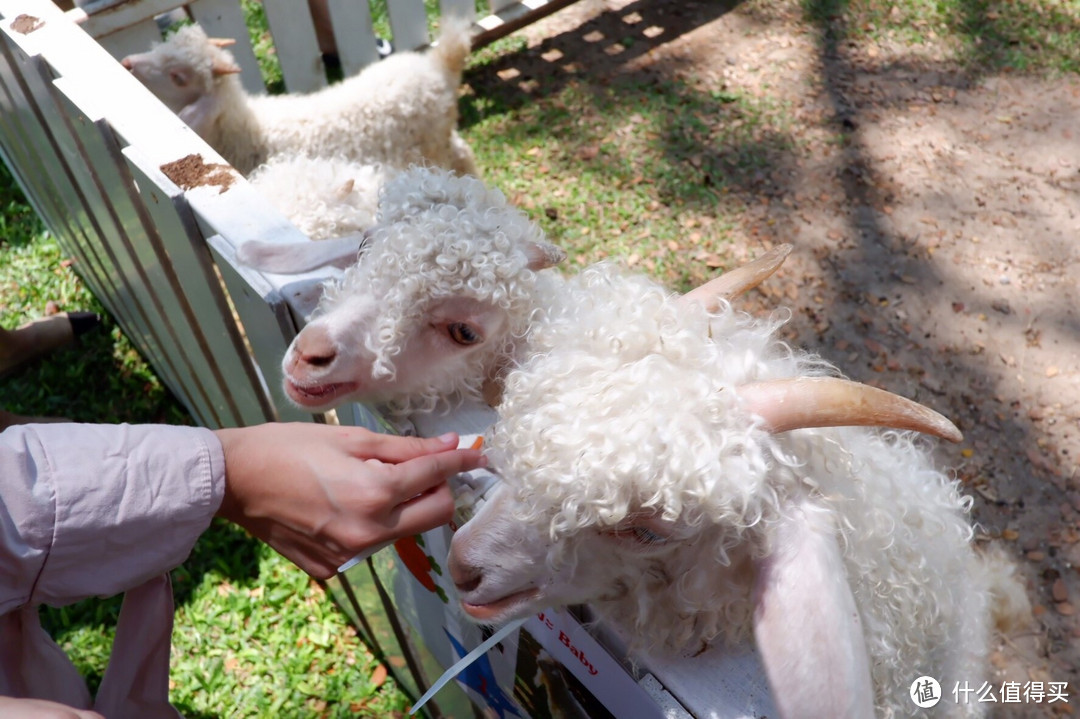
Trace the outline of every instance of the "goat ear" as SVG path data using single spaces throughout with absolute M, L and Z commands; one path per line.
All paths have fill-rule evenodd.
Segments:
M 219 57 L 214 59 L 211 65 L 211 75 L 215 77 L 231 74 L 237 74 L 242 72 L 241 68 L 234 62 L 223 58 Z
M 200 97 L 193 102 L 180 109 L 177 114 L 191 129 L 201 136 L 205 136 L 207 132 L 220 114 L 220 106 L 218 98 L 212 93 Z
M 783 244 L 772 249 L 756 260 L 728 272 L 692 290 L 682 297 L 682 301 L 694 301 L 703 304 L 708 311 L 715 312 L 719 307 L 720 301 L 738 296 L 754 288 L 777 271 L 794 248 L 791 244 Z
M 755 587 L 754 636 L 780 716 L 786 719 L 823 717 L 852 718 L 871 717 L 874 713 L 873 692 L 865 641 L 860 619 L 848 581 L 832 521 L 827 512 L 803 500 L 777 524 L 773 552 L 758 563 Z
M 206 42 L 216 47 L 221 48 L 230 47 L 236 43 L 236 38 L 226 38 L 208 37 Z
M 358 253 L 366 238 L 365 234 L 361 233 L 333 239 L 308 242 L 286 243 L 273 243 L 257 241 L 250 241 L 243 244 L 237 249 L 237 259 L 240 263 L 263 271 L 284 274 L 296 274 L 327 266 L 346 267 L 356 262 Z
M 528 259 L 527 268 L 536 271 L 551 267 L 560 263 L 566 258 L 566 253 L 560 248 L 552 244 L 545 242 L 531 242 L 526 245 L 525 251 Z

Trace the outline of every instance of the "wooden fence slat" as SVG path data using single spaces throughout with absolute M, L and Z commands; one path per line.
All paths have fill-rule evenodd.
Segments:
M 132 182 L 130 177 L 119 165 L 118 151 L 108 146 L 107 135 L 103 134 L 103 120 L 85 113 L 72 98 L 72 84 L 63 77 L 52 82 L 54 104 L 59 108 L 68 128 L 67 140 L 74 174 L 78 176 L 82 190 L 99 231 L 88 244 L 87 251 L 94 254 L 106 267 L 111 267 L 115 277 L 99 296 L 115 307 L 113 314 L 133 342 L 160 373 L 162 379 L 186 405 L 191 406 L 193 402 L 189 388 L 182 386 L 182 375 L 170 350 L 170 344 L 156 318 L 148 317 L 146 304 L 136 301 L 138 292 L 150 293 L 139 281 L 136 264 L 129 247 L 142 240 L 145 231 L 124 188 Z
M 220 235 L 212 235 L 207 241 L 240 319 L 258 366 L 266 390 L 272 398 L 276 411 L 276 419 L 280 421 L 311 421 L 313 417 L 311 413 L 300 410 L 289 402 L 282 388 L 283 375 L 281 366 L 288 344 L 297 331 L 292 315 L 280 292 L 259 273 L 241 265 L 235 260 L 235 248 Z
M 145 314 L 146 323 L 159 334 L 141 335 L 130 325 L 123 327 L 129 336 L 160 372 L 162 378 L 195 415 L 211 424 L 219 421 L 208 398 L 209 394 L 200 383 L 185 383 L 185 345 L 176 340 L 176 332 L 167 322 L 161 299 L 155 292 L 162 282 L 155 274 L 168 267 L 169 258 L 147 254 L 146 243 L 132 240 L 125 235 L 110 231 L 118 227 L 106 213 L 98 214 L 101 204 L 94 201 L 96 182 L 85 162 L 84 153 L 72 149 L 74 163 L 66 160 L 55 138 L 76 144 L 53 96 L 52 85 L 46 78 L 52 76 L 52 69 L 44 73 L 31 65 L 31 58 L 19 44 L 29 37 L 12 31 L 5 25 L 5 37 L 12 40 L 12 57 L 22 56 L 24 60 L 18 77 L 24 85 L 24 93 L 36 116 L 37 126 L 49 136 L 47 141 L 55 148 L 56 158 L 48 167 L 52 175 L 69 177 L 66 186 L 71 189 L 63 212 L 84 218 L 91 231 L 84 232 L 87 242 L 112 248 L 111 259 L 115 262 L 124 285 L 117 302 L 131 304 Z M 130 177 L 126 181 L 112 182 L 108 186 L 134 193 Z M 84 81 L 80 85 L 89 93 L 93 93 L 92 85 Z
M 208 252 L 193 220 L 187 212 L 183 191 L 173 183 L 135 147 L 127 146 L 123 151 L 157 235 L 149 238 L 154 252 L 168 260 L 161 269 L 171 303 L 166 307 L 168 322 L 189 344 L 190 368 L 196 380 L 219 393 L 211 399 L 223 426 L 237 426 L 269 420 L 272 415 L 262 396 L 262 390 L 248 365 L 250 357 L 239 355 L 237 344 L 229 334 L 237 332 L 215 276 L 207 276 L 207 269 L 194 250 L 197 245 L 201 253 Z
M 429 44 L 431 40 L 428 32 L 426 11 L 423 0 L 388 0 L 387 7 L 392 33 L 392 40 L 395 51 L 416 50 Z
M 334 34 L 338 56 L 343 72 L 347 76 L 355 75 L 366 65 L 376 62 L 380 59 L 373 27 L 370 7 L 367 0 L 328 0 L 328 7 Z
M 51 227 L 66 251 L 78 257 L 72 249 L 82 246 L 94 246 L 110 236 L 103 229 L 83 189 L 75 178 L 75 173 L 86 170 L 85 155 L 75 150 L 71 161 L 66 160 L 57 139 L 70 141 L 71 137 L 45 87 L 46 83 L 39 73 L 31 68 L 31 58 L 23 56 L 19 74 L 21 91 L 25 105 L 30 109 L 32 126 L 40 133 L 34 142 L 40 148 L 51 147 L 54 154 L 47 166 L 52 171 L 41 175 L 49 178 L 62 193 L 61 202 Z M 142 288 L 123 277 L 122 262 L 111 256 L 111 264 L 119 272 L 121 287 L 119 295 L 113 295 L 114 302 L 104 301 L 107 308 L 116 309 L 118 305 L 130 301 Z M 153 344 L 140 343 L 138 334 L 131 338 L 150 361 L 158 361 L 163 381 L 169 381 L 171 365 L 167 362 L 168 352 Z M 7 57 L 12 60 L 23 53 L 16 46 Z M 182 388 L 176 393 L 182 400 L 188 396 Z M 125 316 L 123 312 L 115 312 L 114 316 L 121 322 Z M 82 221 L 77 223 L 66 221 L 65 217 Z M 103 291 L 106 287 L 100 284 L 96 291 Z M 72 224 L 77 224 L 77 232 L 72 232 Z M 5 55 L 9 51 L 5 42 Z M 143 307 L 136 302 L 135 307 Z
M 19 70 L 15 63 L 5 34 L 0 45 L 0 132 L 5 161 L 27 196 L 34 209 L 54 234 L 71 235 L 81 234 L 86 230 L 68 212 L 69 202 L 58 182 L 62 179 L 44 170 L 58 164 L 51 146 L 22 92 L 17 80 Z
M 135 193 L 132 175 L 121 164 L 120 149 L 107 122 L 95 122 L 96 133 L 87 137 L 80 149 L 84 156 L 94 152 L 97 172 L 112 172 L 99 179 L 86 163 L 75 171 L 82 176 L 86 196 L 100 198 L 92 212 L 102 224 L 112 218 L 115 230 L 102 233 L 102 242 L 127 249 L 127 256 L 136 258 L 129 268 L 128 284 L 145 287 L 145 295 L 136 307 L 153 306 L 157 311 L 148 328 L 150 336 L 164 338 L 164 365 L 176 368 L 178 386 L 193 386 L 197 391 L 189 393 L 188 407 L 209 426 L 233 425 L 246 421 L 257 421 L 269 415 L 268 405 L 243 413 L 234 397 L 246 398 L 244 382 L 225 382 L 225 376 L 243 377 L 243 372 L 229 366 L 248 359 L 239 342 L 234 343 L 232 358 L 229 353 L 229 315 L 212 271 L 204 246 L 192 244 L 181 223 L 162 216 L 150 217 L 156 211 L 165 211 L 168 203 L 157 201 L 149 205 L 149 211 L 141 204 L 152 192 Z M 59 79 L 55 83 L 81 115 L 80 105 L 93 108 L 93 98 L 86 84 Z M 182 240 L 169 246 L 170 228 L 179 227 Z M 135 341 L 147 337 L 125 327 Z M 184 277 L 188 290 L 182 288 L 179 277 Z M 253 375 L 246 384 L 256 383 Z M 163 372 L 163 379 L 168 383 L 168 374 Z M 189 374 L 195 381 L 184 381 Z M 205 262 L 200 267 L 200 253 Z M 176 392 L 183 399 L 183 389 Z
M 70 199 L 65 200 L 56 184 L 60 179 L 56 173 L 42 172 L 38 168 L 59 166 L 59 159 L 51 154 L 52 149 L 39 124 L 34 122 L 33 127 L 38 132 L 31 133 L 21 126 L 20 113 L 13 110 L 14 104 L 12 92 L 8 86 L 11 74 L 6 64 L 0 71 L 0 146 L 5 162 L 15 177 L 31 205 L 66 253 L 76 261 L 79 273 L 92 291 L 113 316 L 121 316 L 125 308 L 114 301 L 118 288 L 123 287 L 122 278 L 118 277 L 115 264 L 101 259 L 87 240 L 88 230 L 69 209 L 76 203 L 73 188 L 66 188 Z
M 215 161 L 223 161 L 197 135 L 105 51 L 97 42 L 69 20 L 49 2 L 0 0 L 0 13 L 10 19 L 26 6 L 32 6 L 40 15 L 43 22 L 39 28 L 24 35 L 11 33 L 14 43 L 28 54 L 38 54 L 47 49 L 47 60 L 59 77 L 79 78 L 93 94 L 95 107 L 100 108 L 112 126 L 120 130 L 128 143 L 138 145 L 161 164 L 195 151 L 207 150 Z
M 579 0 L 524 0 L 517 2 L 510 1 L 492 2 L 492 14 L 477 20 L 477 25 L 483 30 L 473 37 L 473 46 L 478 47 L 488 44 L 578 1 Z
M 471 0 L 440 0 L 440 13 L 443 18 L 453 17 L 464 18 L 471 21 L 475 20 L 476 14 L 475 3 Z
M 325 69 L 307 2 L 296 0 L 263 0 L 263 4 L 287 90 L 292 93 L 306 93 L 325 87 L 327 83 Z
M 114 58 L 118 60 L 130 54 L 144 52 L 154 44 L 162 39 L 160 30 L 155 20 L 149 19 L 134 24 L 112 33 L 99 37 L 98 42 Z
M 240 5 L 234 0 L 196 0 L 188 5 L 188 9 L 194 19 L 206 32 L 208 36 L 235 39 L 236 44 L 228 48 L 241 69 L 240 78 L 245 90 L 253 94 L 266 94 L 266 89 Z
M 184 4 L 183 0 L 140 0 L 136 2 L 122 2 L 107 6 L 100 5 L 88 8 L 80 8 L 70 11 L 70 17 L 80 24 L 87 33 L 96 38 L 102 37 L 147 20 L 151 21 L 157 16 L 180 7 Z

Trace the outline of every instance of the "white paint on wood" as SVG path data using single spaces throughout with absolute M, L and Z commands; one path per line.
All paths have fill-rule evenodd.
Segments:
M 139 22 L 98 38 L 99 44 L 106 49 L 113 58 L 119 60 L 128 55 L 147 51 L 156 43 L 161 42 L 162 38 L 158 24 L 152 19 Z
M 132 248 L 145 232 L 128 191 L 132 181 L 126 170 L 120 167 L 115 142 L 109 142 L 108 128 L 91 103 L 84 111 L 71 96 L 79 92 L 66 77 L 54 81 L 57 104 L 63 108 L 69 119 L 72 141 L 77 144 L 84 164 L 75 170 L 83 175 L 84 193 L 93 205 L 87 209 L 99 231 L 80 244 L 85 257 L 93 257 L 93 267 L 100 263 L 110 276 L 100 298 L 114 308 L 113 315 L 159 373 L 161 378 L 186 405 L 191 406 L 191 389 L 182 382 L 168 341 L 162 339 L 166 328 L 153 318 L 153 308 Z M 132 291 L 144 294 L 141 301 L 131 302 Z
M 172 323 L 169 310 L 174 301 L 169 294 L 170 286 L 161 277 L 162 270 L 172 272 L 168 256 L 163 263 L 146 241 L 133 212 L 115 209 L 113 198 L 134 197 L 130 176 L 109 174 L 117 166 L 107 161 L 92 164 L 88 162 L 88 147 L 94 147 L 98 153 L 108 153 L 108 147 L 101 147 L 101 140 L 112 138 L 98 133 L 77 135 L 82 123 L 66 122 L 64 110 L 70 107 L 89 122 L 89 116 L 78 109 L 78 103 L 64 104 L 53 93 L 43 74 L 25 73 L 26 82 L 34 92 L 43 125 L 48 127 L 64 161 L 54 166 L 53 172 L 68 172 L 77 201 L 70 204 L 69 211 L 82 211 L 93 231 L 86 233 L 86 240 L 106 249 L 115 262 L 123 283 L 118 302 L 134 302 L 145 321 L 146 334 L 139 334 L 131 324 L 124 329 L 140 348 L 163 361 L 162 377 L 178 395 L 195 416 L 213 426 L 220 423 L 221 414 L 212 402 L 213 391 L 197 377 L 191 383 L 189 366 L 192 360 L 186 327 L 178 327 Z
M 442 18 L 455 17 L 464 18 L 471 21 L 475 19 L 476 15 L 475 4 L 472 0 L 440 0 L 440 14 Z
M 139 2 L 126 2 L 108 6 L 85 6 L 79 10 L 86 14 L 86 19 L 80 23 L 85 31 L 96 39 L 148 20 L 152 21 L 156 16 L 178 8 L 184 4 L 182 0 L 139 0 Z
M 430 40 L 427 27 L 427 18 L 423 0 L 388 0 L 387 5 L 392 34 L 392 41 L 395 51 L 414 50 L 421 48 L 429 44 Z
M 266 89 L 240 5 L 236 0 L 196 0 L 187 6 L 192 17 L 206 32 L 208 36 L 232 39 L 237 42 L 228 49 L 240 67 L 241 83 L 248 92 L 254 94 L 265 94 Z
M 139 198 L 151 211 L 153 239 L 146 235 L 133 239 L 128 248 L 133 253 L 151 298 L 141 302 L 155 311 L 153 321 L 157 323 L 166 349 L 180 374 L 179 383 L 190 389 L 193 406 L 188 407 L 200 424 L 214 428 L 234 425 L 238 419 L 219 393 L 229 392 L 223 379 L 218 377 L 221 365 L 210 366 L 204 339 L 193 325 L 198 321 L 175 285 L 175 267 L 164 253 L 164 245 L 175 232 L 184 232 L 175 218 L 170 222 L 165 213 L 172 209 L 171 199 L 157 181 L 165 178 L 153 176 L 157 168 L 144 168 L 126 156 L 130 148 L 124 148 L 128 171 L 139 186 Z M 184 278 L 193 286 L 202 285 L 197 278 Z M 226 364 L 227 358 L 216 358 Z
M 290 312 L 279 291 L 259 273 L 236 262 L 234 245 L 220 235 L 211 235 L 207 241 L 240 319 L 260 372 L 261 384 L 273 400 L 277 421 L 313 421 L 313 415 L 299 409 L 289 402 L 282 388 L 283 376 L 281 362 L 290 341 L 297 331 Z
M 370 8 L 367 0 L 328 0 L 328 7 L 334 34 L 338 57 L 345 75 L 350 76 L 357 74 L 362 68 L 380 59 L 376 43 Z
M 306 93 L 322 88 L 327 84 L 325 71 L 307 1 L 301 0 L 263 0 L 263 4 L 287 91 L 293 93 Z

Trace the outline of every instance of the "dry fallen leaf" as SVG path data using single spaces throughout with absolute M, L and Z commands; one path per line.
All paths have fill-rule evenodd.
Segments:
M 388 672 L 384 664 L 378 664 L 373 671 L 370 681 L 371 685 L 376 688 L 380 687 L 386 680 L 388 675 Z

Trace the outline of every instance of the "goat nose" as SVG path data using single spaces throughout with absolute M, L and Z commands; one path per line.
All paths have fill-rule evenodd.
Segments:
M 328 332 L 320 326 L 311 326 L 306 328 L 297 336 L 294 348 L 296 357 L 299 363 L 318 368 L 330 365 L 336 358 L 336 349 Z
M 120 62 L 121 66 L 130 71 L 133 67 L 133 63 L 130 58 L 124 57 Z
M 477 567 L 471 565 L 465 564 L 455 552 L 451 550 L 448 560 L 449 574 L 457 589 L 461 593 L 467 593 L 473 591 L 480 585 L 482 578 L 482 571 Z

